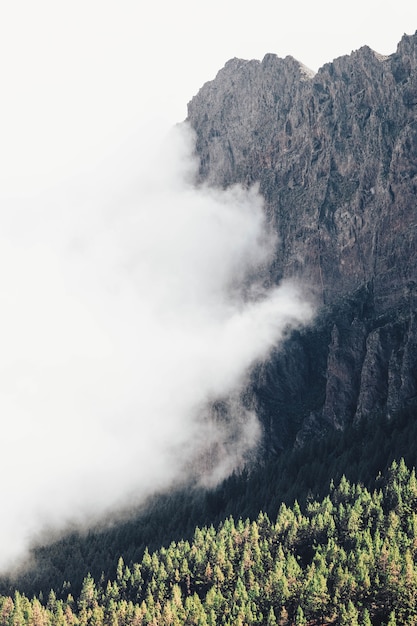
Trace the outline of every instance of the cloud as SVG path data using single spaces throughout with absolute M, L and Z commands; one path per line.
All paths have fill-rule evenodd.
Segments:
M 3 198 L 0 214 L 0 402 L 2 429 L 0 465 L 3 481 L 3 512 L 0 524 L 0 568 L 6 568 L 25 553 L 34 536 L 46 526 L 56 529 L 108 515 L 130 499 L 138 503 L 155 490 L 168 488 L 208 453 L 211 460 L 200 480 L 211 485 L 229 473 L 257 443 L 260 430 L 256 417 L 241 406 L 238 396 L 253 363 L 264 358 L 290 328 L 309 321 L 313 311 L 296 286 L 288 284 L 267 289 L 263 284 L 278 241 L 266 228 L 261 197 L 256 189 L 217 190 L 193 184 L 197 165 L 193 156 L 194 138 L 185 123 L 173 130 L 161 145 L 152 140 L 153 133 L 137 136 L 100 164 L 42 194 L 26 198 Z M 213 408 L 219 399 L 225 403 L 227 416 L 222 420 Z

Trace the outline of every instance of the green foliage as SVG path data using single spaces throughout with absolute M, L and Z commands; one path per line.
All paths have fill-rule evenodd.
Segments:
M 152 552 L 146 550 L 141 560 L 128 567 L 122 558 L 118 559 L 114 580 L 96 582 L 90 574 L 85 577 L 76 601 L 70 594 L 61 599 L 51 589 L 45 602 L 35 597 L 30 600 L 21 593 L 0 597 L 0 626 L 177 626 L 258 625 L 281 626 L 331 623 L 352 626 L 370 626 L 374 624 L 417 624 L 417 512 L 415 474 L 401 461 L 392 463 L 384 481 L 380 476 L 378 488 L 371 491 L 360 484 L 351 483 L 345 476 L 322 500 L 311 500 L 303 507 L 296 503 L 291 507 L 281 504 L 274 520 L 262 512 L 255 520 L 229 517 L 215 528 L 211 526 L 196 527 L 193 540 L 179 540 Z
M 311 440 L 303 449 L 289 450 L 263 460 L 262 464 L 231 477 L 212 491 L 203 491 L 196 488 L 155 497 L 147 503 L 146 510 L 135 518 L 110 528 L 93 530 L 82 536 L 75 533 L 50 546 L 38 548 L 33 555 L 36 566 L 16 581 L 0 580 L 0 593 L 11 595 L 16 587 L 30 597 L 42 591 L 45 598 L 53 587 L 58 597 L 65 598 L 69 590 L 75 596 L 79 596 L 85 576 L 89 573 L 99 581 L 104 571 L 105 581 L 117 579 L 119 557 L 132 570 L 135 563 L 140 562 L 147 546 L 152 553 L 161 546 L 185 539 L 192 541 L 196 527 L 217 526 L 229 517 L 255 520 L 260 510 L 272 520 L 282 503 L 292 507 L 296 499 L 301 507 L 319 501 L 327 494 L 332 478 L 333 486 L 340 483 L 337 504 L 344 506 L 346 484 L 342 481 L 362 484 L 370 491 L 381 486 L 379 475 L 387 474 L 392 462 L 404 456 L 406 468 L 417 465 L 417 454 L 415 444 L 417 437 L 417 421 L 414 410 L 409 409 L 388 420 L 382 417 L 363 422 L 356 427 L 348 426 L 344 432 L 332 432 L 318 441 Z M 392 480 L 386 487 L 386 506 L 397 508 L 407 506 L 414 511 L 417 498 L 417 482 L 414 474 L 409 486 L 410 493 L 407 502 L 398 500 L 397 487 Z M 317 538 L 323 542 L 335 533 L 333 513 L 324 510 L 315 519 Z M 359 510 L 348 511 L 342 521 L 346 537 L 355 533 Z M 417 518 L 410 515 L 410 524 L 417 528 Z M 306 540 L 304 548 L 306 552 L 312 549 Z M 127 579 L 118 583 L 121 588 L 127 583 Z M 213 570 L 216 563 L 210 562 Z M 400 486 L 402 479 L 400 475 L 398 481 Z M 170 563 L 166 567 L 169 574 Z
M 298 606 L 295 619 L 295 625 L 298 626 L 304 626 L 308 623 L 305 617 L 304 612 L 301 606 Z

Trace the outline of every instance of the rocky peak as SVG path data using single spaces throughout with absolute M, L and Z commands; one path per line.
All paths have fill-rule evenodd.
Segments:
M 271 133 L 275 134 L 277 125 L 275 115 L 278 110 L 284 114 L 290 110 L 294 95 L 313 74 L 291 56 L 282 59 L 272 54 L 267 54 L 261 62 L 232 59 L 219 72 L 214 80 L 205 84 L 188 106 L 188 117 L 197 133 L 197 148 L 200 158 L 200 176 L 212 184 L 222 186 L 244 181 L 247 185 L 259 178 L 258 171 L 262 157 L 265 151 L 265 142 Z
M 201 179 L 218 186 L 259 183 L 271 225 L 279 234 L 281 245 L 271 272 L 276 281 L 293 276 L 314 286 L 323 306 L 321 327 L 312 334 L 297 337 L 297 348 L 288 348 L 286 371 L 295 371 L 290 356 L 295 353 L 304 379 L 291 385 L 281 364 L 282 358 L 276 355 L 258 381 L 259 397 L 268 398 L 263 407 L 270 423 L 280 424 L 282 432 L 295 431 L 285 423 L 284 407 L 293 397 L 305 397 L 304 408 L 299 407 L 299 440 L 312 423 L 339 427 L 366 414 L 396 410 L 417 399 L 417 360 L 410 356 L 416 343 L 417 269 L 417 34 L 403 37 L 393 55 L 382 56 L 367 46 L 325 65 L 315 74 L 289 55 L 284 59 L 268 53 L 262 61 L 232 59 L 189 103 L 188 120 L 196 132 Z M 263 395 L 261 380 L 275 381 L 267 393 Z M 314 360 L 320 365 L 320 379 L 312 375 Z M 321 390 L 315 394 L 308 390 L 311 380 Z
M 292 57 L 281 59 L 269 53 L 262 62 L 233 59 L 218 74 L 215 80 L 207 83 L 189 105 L 188 118 L 197 133 L 197 150 L 200 157 L 200 176 L 211 183 L 223 186 L 238 182 L 248 185 L 259 180 L 269 214 L 282 239 L 281 259 L 277 259 L 281 276 L 299 276 L 315 283 L 325 303 L 331 303 L 342 294 L 372 282 L 377 306 L 382 310 L 389 308 L 400 296 L 404 285 L 392 271 L 403 236 L 408 237 L 415 220 L 413 206 L 417 172 L 416 111 L 413 104 L 413 74 L 399 69 L 412 63 L 417 77 L 416 40 L 415 36 L 403 38 L 396 53 L 390 57 L 381 57 L 367 46 L 325 65 L 315 75 Z M 416 268 L 416 251 L 411 244 L 407 249 L 409 261 L 403 272 L 405 281 L 411 280 Z

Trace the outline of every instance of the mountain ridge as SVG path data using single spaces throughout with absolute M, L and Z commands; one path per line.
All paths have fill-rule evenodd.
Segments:
M 233 59 L 189 102 L 187 121 L 195 131 L 200 180 L 223 188 L 237 183 L 248 187 L 258 182 L 270 227 L 279 235 L 280 245 L 270 274 L 273 282 L 289 278 L 313 287 L 320 305 L 321 333 L 325 344 L 312 351 L 308 344 L 312 336 L 308 333 L 287 342 L 285 356 L 278 354 L 254 374 L 254 386 L 263 423 L 275 423 L 272 439 L 277 447 L 285 447 L 328 428 L 339 428 L 378 412 L 390 415 L 404 407 L 417 404 L 417 257 L 415 201 L 417 189 L 417 34 L 403 36 L 395 53 L 385 57 L 366 46 L 322 66 L 315 75 L 293 58 L 266 54 L 262 61 Z M 308 376 L 292 384 L 279 364 L 286 359 L 293 373 L 298 369 L 313 372 L 315 359 L 320 367 L 321 406 L 308 401 Z M 279 433 L 294 429 L 292 412 L 282 408 L 301 395 L 306 409 L 296 417 L 296 433 L 288 437 Z M 289 391 L 282 394 L 282 380 L 266 389 L 262 379 L 278 379 L 280 372 Z M 291 353 L 297 353 L 298 363 L 291 363 Z M 262 399 L 266 394 L 273 400 L 267 403 Z
M 51 546 L 33 546 L 34 568 L 14 580 L 0 581 L 4 590 L 22 589 L 29 595 L 54 588 L 66 597 L 70 580 L 73 593 L 79 593 L 83 576 L 89 572 L 105 581 L 111 576 L 120 555 L 130 564 L 137 563 L 147 544 L 156 547 L 192 533 L 191 525 L 216 523 L 227 515 L 252 516 L 255 507 L 276 511 L 281 501 L 308 500 L 344 472 L 362 484 L 385 469 L 389 461 L 404 455 L 410 467 L 415 464 L 415 424 L 417 388 L 417 342 L 415 285 L 409 283 L 416 277 L 415 236 L 411 227 L 415 210 L 416 147 L 413 142 L 416 113 L 413 92 L 417 74 L 417 35 L 402 39 L 395 54 L 383 58 L 366 47 L 326 65 L 313 75 L 307 75 L 297 60 L 266 55 L 261 63 L 232 60 L 203 88 L 190 105 L 188 120 L 196 132 L 201 181 L 220 186 L 259 184 L 270 226 L 280 235 L 281 245 L 270 271 L 270 282 L 290 278 L 316 285 L 322 303 L 314 326 L 298 330 L 253 370 L 246 401 L 256 408 L 264 429 L 264 455 L 253 472 L 234 476 L 214 490 L 196 494 L 189 489 L 155 499 L 143 516 L 107 529 L 92 529 L 86 536 L 69 535 Z M 385 297 L 381 285 L 399 282 Z M 379 225 L 378 237 L 368 238 L 373 224 Z M 391 100 L 384 90 L 385 83 L 391 86 Z

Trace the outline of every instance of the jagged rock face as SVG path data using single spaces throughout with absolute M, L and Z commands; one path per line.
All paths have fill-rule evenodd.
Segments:
M 256 386 L 268 424 L 276 423 L 275 438 L 282 436 L 283 445 L 297 435 L 299 442 L 310 428 L 343 427 L 345 423 L 378 412 L 391 414 L 417 399 L 417 329 L 416 325 L 417 291 L 417 35 L 403 37 L 395 54 L 384 58 L 367 47 L 327 64 L 315 75 L 290 56 L 282 59 L 268 53 L 262 62 L 231 59 L 212 82 L 206 83 L 189 105 L 188 119 L 196 132 L 201 178 L 215 185 L 252 184 L 258 181 L 271 225 L 279 234 L 281 243 L 273 269 L 275 281 L 293 276 L 314 286 L 323 306 L 319 333 L 324 345 L 317 346 L 313 336 L 293 339 L 286 352 L 287 371 L 303 372 L 290 381 L 283 370 L 278 353 L 259 371 Z M 291 414 L 291 427 L 276 406 L 287 406 L 295 396 L 300 407 L 298 420 Z M 309 383 L 318 387 L 315 394 L 308 390 Z

